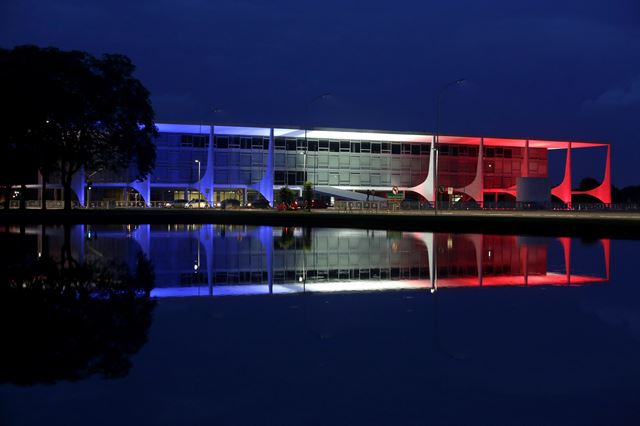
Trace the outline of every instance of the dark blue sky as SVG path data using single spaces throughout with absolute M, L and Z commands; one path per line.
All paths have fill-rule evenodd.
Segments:
M 10 0 L 0 3 L 0 46 L 27 44 L 86 50 L 95 54 L 110 52 L 128 54 L 138 66 L 137 75 L 151 91 L 158 120 L 203 121 L 288 125 L 302 125 L 399 130 L 433 130 L 435 126 L 435 93 L 445 82 L 464 76 L 469 84 L 448 94 L 443 104 L 442 129 L 448 133 L 601 141 L 613 143 L 613 184 L 640 184 L 638 165 L 640 161 L 640 1 L 632 0 L 443 1 L 258 1 L 156 0 L 152 1 Z M 603 169 L 595 157 L 577 153 L 577 180 L 587 173 L 599 177 Z M 309 100 L 325 92 L 332 92 L 333 98 L 306 107 Z

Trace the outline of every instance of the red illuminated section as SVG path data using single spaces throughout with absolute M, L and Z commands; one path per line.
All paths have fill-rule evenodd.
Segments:
M 517 177 L 548 177 L 548 152 L 552 150 L 566 150 L 563 179 L 560 184 L 553 188 L 551 194 L 570 207 L 573 195 L 584 194 L 591 196 L 603 203 L 611 204 L 611 149 L 609 144 L 573 141 L 559 141 L 449 136 L 440 136 L 438 163 L 438 185 L 454 188 L 455 193 L 462 195 L 464 200 L 487 201 L 515 201 L 517 193 L 516 184 Z M 598 148 L 606 147 L 605 171 L 600 185 L 592 190 L 584 191 L 572 191 L 572 151 L 576 149 Z
M 572 269 L 572 243 L 570 238 L 557 238 L 558 242 L 562 248 L 564 271 L 548 271 L 548 244 L 544 243 L 529 242 L 515 236 L 467 235 L 445 234 L 436 236 L 435 245 L 438 249 L 436 279 L 438 288 L 445 288 L 507 286 L 572 286 L 608 282 L 610 274 L 610 240 L 604 239 L 600 240 L 603 264 L 603 274 L 599 275 L 575 273 Z

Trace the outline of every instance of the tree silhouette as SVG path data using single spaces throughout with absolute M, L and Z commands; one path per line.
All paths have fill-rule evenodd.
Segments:
M 0 270 L 0 320 L 4 326 L 2 339 L 3 361 L 0 365 L 0 383 L 27 385 L 65 380 L 75 381 L 96 374 L 109 378 L 126 376 L 131 366 L 129 357 L 137 352 L 146 342 L 155 303 L 149 296 L 154 280 L 153 265 L 144 255 L 139 253 L 135 270 L 131 273 L 125 264 L 108 260 L 81 262 L 64 258 L 60 260 L 45 253 L 38 257 L 33 254 L 33 246 L 22 236 L 14 236 L 13 252 L 18 251 Z
M 3 102 L 8 107 L 0 118 L 3 131 L 3 144 L 26 155 L 14 159 L 23 170 L 34 164 L 46 181 L 55 173 L 64 187 L 65 209 L 71 208 L 71 183 L 74 175 L 84 167 L 87 171 L 106 170 L 126 170 L 133 164 L 133 179 L 141 179 L 152 171 L 155 161 L 155 147 L 151 139 L 158 133 L 153 122 L 154 115 L 149 98 L 149 93 L 139 81 L 132 76 L 135 67 L 126 56 L 111 54 L 98 58 L 82 51 L 64 51 L 54 48 L 41 48 L 34 46 L 20 46 L 10 50 L 0 49 L 0 86 Z

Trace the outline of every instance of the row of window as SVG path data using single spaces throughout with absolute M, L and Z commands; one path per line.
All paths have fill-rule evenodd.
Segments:
M 430 155 L 430 144 L 422 144 L 360 141 L 302 139 L 290 138 L 275 138 L 275 149 L 291 151 L 317 151 L 408 155 Z M 217 135 L 214 141 L 214 147 L 221 149 L 252 149 L 267 150 L 269 146 L 269 138 L 260 137 Z M 445 156 L 469 157 L 476 158 L 479 150 L 477 146 L 441 144 L 439 148 L 440 155 Z M 504 158 L 523 157 L 524 148 L 514 147 L 486 147 L 484 157 L 489 158 Z M 209 135 L 195 135 L 183 134 L 181 138 L 181 147 L 208 148 L 209 144 Z M 529 152 L 529 158 L 536 159 L 547 159 L 547 149 L 531 148 Z
M 188 135 L 184 134 L 186 135 L 181 135 L 181 146 L 184 147 L 205 148 L 209 148 L 209 136 L 205 135 Z
M 321 140 L 310 139 L 306 141 L 303 139 L 294 139 L 276 138 L 274 148 L 277 150 L 323 152 L 363 153 L 386 154 L 425 155 L 429 155 L 430 149 L 430 144 L 421 144 L 399 143 L 384 142 Z

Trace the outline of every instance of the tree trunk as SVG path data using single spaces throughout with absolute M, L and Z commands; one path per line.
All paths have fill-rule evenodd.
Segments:
M 42 186 L 41 190 L 42 192 L 41 203 L 42 203 L 41 207 L 42 211 L 47 209 L 46 204 L 47 197 L 46 194 L 46 190 L 47 178 L 45 174 L 42 174 Z
M 71 179 L 64 178 L 63 181 L 63 191 L 64 205 L 64 209 L 68 211 L 71 210 L 71 197 L 72 193 L 71 186 Z
M 7 184 L 4 189 L 5 195 L 4 205 L 4 209 L 8 210 L 10 209 L 10 205 L 12 194 L 12 186 L 11 184 Z
M 26 208 L 26 184 L 22 183 L 20 187 L 20 210 L 25 210 Z

